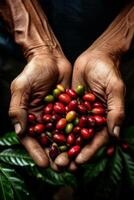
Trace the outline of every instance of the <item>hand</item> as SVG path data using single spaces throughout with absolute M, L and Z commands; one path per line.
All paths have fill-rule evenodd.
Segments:
M 108 112 L 107 117 L 107 125 L 108 129 L 106 128 L 96 134 L 96 135 L 92 142 L 84 147 L 76 158 L 76 163 L 81 164 L 88 161 L 96 152 L 97 150 L 108 142 L 109 137 L 108 133 L 110 133 L 112 136 L 119 137 L 120 128 L 122 121 L 124 117 L 124 102 L 125 88 L 122 80 L 120 74 L 118 66 L 120 61 L 116 59 L 111 56 L 111 57 L 105 53 L 106 52 L 95 49 L 93 49 L 89 48 L 89 49 L 79 56 L 75 63 L 73 73 L 73 77 L 72 84 L 73 88 L 77 88 L 77 85 L 81 84 L 85 85 L 87 90 L 91 90 L 94 93 L 100 98 L 107 103 Z
M 33 138 L 25 134 L 27 121 L 27 113 L 30 112 L 35 113 L 35 116 L 41 112 L 43 106 L 42 101 L 43 97 L 58 83 L 62 84 L 66 87 L 69 87 L 71 74 L 71 65 L 63 55 L 43 54 L 45 55 L 37 55 L 32 58 L 28 63 L 20 75 L 12 82 L 11 87 L 11 101 L 10 105 L 9 114 L 15 127 L 15 131 L 19 136 L 21 142 L 27 150 L 37 165 L 43 167 L 48 166 L 49 162 L 48 158 L 45 152 L 41 147 L 37 141 Z

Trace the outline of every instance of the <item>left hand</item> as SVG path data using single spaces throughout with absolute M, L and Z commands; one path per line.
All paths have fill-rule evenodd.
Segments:
M 104 101 L 107 105 L 108 110 L 107 119 L 107 128 L 105 128 L 96 134 L 92 142 L 86 145 L 81 151 L 78 155 L 75 160 L 77 164 L 81 164 L 86 162 L 96 153 L 98 149 L 105 145 L 109 139 L 109 134 L 116 137 L 119 137 L 120 128 L 122 121 L 124 117 L 124 101 L 125 89 L 124 84 L 121 78 L 118 66 L 119 64 L 119 60 L 111 57 L 105 52 L 100 50 L 88 48 L 82 55 L 80 55 L 77 59 L 74 65 L 72 85 L 74 89 L 81 84 L 86 86 L 86 89 L 91 91 Z

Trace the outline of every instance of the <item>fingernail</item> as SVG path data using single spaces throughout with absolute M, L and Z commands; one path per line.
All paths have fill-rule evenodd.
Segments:
M 19 134 L 21 130 L 21 125 L 18 123 L 17 123 L 14 125 L 16 134 Z
M 120 127 L 119 126 L 115 126 L 113 132 L 113 134 L 117 137 L 119 137 L 120 131 Z

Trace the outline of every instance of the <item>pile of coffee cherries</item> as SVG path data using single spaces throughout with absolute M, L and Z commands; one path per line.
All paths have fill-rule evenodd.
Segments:
M 77 87 L 76 91 L 72 89 L 66 89 L 61 85 L 57 85 L 55 89 L 53 90 L 51 94 L 47 95 L 44 99 L 44 107 L 41 115 L 37 116 L 31 113 L 28 114 L 28 134 L 33 137 L 37 138 L 41 145 L 49 148 L 49 155 L 53 161 L 61 152 L 67 152 L 69 158 L 74 159 L 78 154 L 83 146 L 88 143 L 92 140 L 96 132 L 104 127 L 106 123 L 106 109 L 102 102 L 91 92 L 86 92 L 84 86 L 80 85 Z

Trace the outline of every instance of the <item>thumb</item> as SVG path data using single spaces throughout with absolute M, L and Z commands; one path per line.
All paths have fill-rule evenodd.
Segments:
M 120 127 L 123 121 L 124 117 L 124 104 L 125 88 L 123 82 L 119 80 L 114 88 L 113 87 L 111 91 L 108 95 L 108 101 L 107 99 L 108 108 L 107 121 L 109 132 L 112 136 L 114 136 L 118 138 L 120 133 Z
M 24 78 L 18 78 L 13 81 L 11 85 L 11 98 L 9 111 L 9 115 L 11 119 L 13 124 L 14 124 L 16 134 L 22 134 L 26 130 L 27 114 L 27 107 L 29 95 L 28 86 L 27 88 L 25 82 Z

